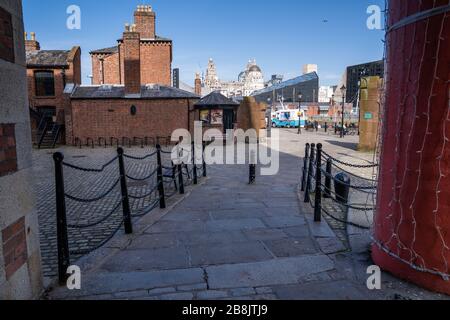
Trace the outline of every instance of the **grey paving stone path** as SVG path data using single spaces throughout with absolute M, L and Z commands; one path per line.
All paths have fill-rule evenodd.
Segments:
M 360 238 L 357 243 L 359 248 L 353 252 L 348 250 L 325 220 L 321 223 L 314 223 L 310 209 L 299 201 L 298 187 L 305 142 L 323 142 L 335 155 L 369 157 L 352 150 L 356 138 L 348 137 L 345 144 L 339 144 L 339 139 L 329 135 L 308 133 L 298 136 L 295 130 L 280 130 L 281 137 L 280 172 L 273 176 L 258 176 L 255 185 L 248 185 L 248 167 L 236 165 L 212 166 L 208 168 L 209 178 L 203 184 L 188 189 L 188 195 L 174 206 L 165 211 L 158 210 L 153 214 L 142 219 L 135 224 L 135 233 L 130 236 L 119 235 L 106 246 L 76 262 L 82 269 L 82 289 L 75 291 L 70 291 L 63 287 L 55 287 L 48 295 L 48 299 L 137 299 L 141 300 L 242 299 L 250 300 L 281 299 L 395 299 L 399 297 L 410 299 L 425 299 L 444 298 L 383 274 L 382 291 L 369 291 L 366 286 L 366 270 L 371 264 L 368 238 Z

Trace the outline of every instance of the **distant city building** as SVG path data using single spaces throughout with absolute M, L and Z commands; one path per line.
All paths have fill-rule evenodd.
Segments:
M 347 67 L 346 74 L 346 85 L 347 89 L 346 100 L 347 103 L 353 103 L 356 109 L 358 90 L 359 92 L 359 83 L 362 77 L 373 76 L 378 76 L 382 78 L 384 77 L 384 60 L 377 61 L 356 65 Z
M 268 87 L 278 84 L 282 82 L 284 77 L 282 76 L 284 75 L 272 75 L 270 80 L 266 83 L 266 87 Z
M 318 73 L 318 65 L 316 64 L 305 64 L 303 67 L 303 74 L 307 74 L 315 72 L 316 73 Z
M 329 103 L 331 100 L 335 92 L 336 88 L 336 86 L 320 86 L 319 89 L 319 97 L 318 102 L 321 103 Z
M 265 88 L 264 77 L 261 68 L 257 65 L 255 60 L 249 61 L 246 67 L 246 69 L 239 74 L 237 81 L 221 81 L 218 75 L 216 66 L 213 59 L 209 59 L 205 76 L 202 82 L 202 94 L 203 96 L 215 91 L 218 91 L 228 98 L 235 97 L 250 96 L 253 92 Z
M 299 95 L 302 95 L 301 102 L 317 102 L 319 93 L 319 78 L 316 72 L 312 72 L 290 80 L 285 81 L 263 89 L 256 91 L 252 94 L 258 102 L 266 102 L 270 99 L 271 103 L 274 104 L 281 100 L 287 103 L 294 102 L 299 102 Z
M 179 68 L 175 68 L 174 70 L 173 68 L 172 79 L 172 86 L 176 88 L 180 88 L 180 70 Z

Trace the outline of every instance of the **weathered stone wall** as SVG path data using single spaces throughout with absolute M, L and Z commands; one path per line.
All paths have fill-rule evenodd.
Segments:
M 2 23 L 8 26 L 7 16 L 12 25 L 10 36 L 2 38 L 2 42 L 10 42 L 14 49 L 14 54 L 11 62 L 0 56 L 0 159 L 0 223 L 0 299 L 28 299 L 37 298 L 42 290 L 42 284 L 37 213 L 31 183 L 31 169 L 32 165 L 30 123 L 28 110 L 24 34 L 22 15 L 22 5 L 20 0 L 0 0 L 0 10 L 9 14 L 2 14 Z

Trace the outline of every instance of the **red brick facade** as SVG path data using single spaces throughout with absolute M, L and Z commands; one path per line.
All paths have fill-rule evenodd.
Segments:
M 141 85 L 151 84 L 171 86 L 172 41 L 170 40 L 161 38 L 155 35 L 155 13 L 147 6 L 139 6 L 135 14 L 135 24 L 127 27 L 132 29 L 139 34 L 140 65 Z M 116 47 L 91 52 L 92 64 L 92 84 L 96 85 L 105 84 L 125 84 L 125 50 L 124 39 L 119 39 Z
M 64 122 L 64 109 L 67 102 L 64 92 L 65 85 L 69 83 L 77 84 L 81 84 L 81 51 L 80 47 L 73 47 L 68 57 L 67 66 L 33 66 L 31 65 L 27 66 L 28 94 L 30 106 L 36 110 L 43 108 L 47 108 L 51 107 L 55 108 L 58 123 L 63 124 Z M 38 96 L 36 93 L 35 71 L 50 71 L 54 73 L 55 95 L 53 96 Z
M 17 171 L 17 154 L 16 149 L 15 128 L 15 124 L 0 124 L 0 177 L 10 173 L 13 173 Z
M 92 62 L 92 71 L 93 69 L 92 78 L 92 84 L 123 84 L 123 65 L 119 65 L 119 61 L 121 61 L 119 53 L 113 53 L 111 54 L 91 54 Z
M 125 71 L 124 75 L 125 87 L 126 94 L 139 94 L 141 90 L 141 76 L 140 72 L 141 68 L 140 51 L 140 37 L 139 33 L 132 31 L 134 32 L 125 32 L 123 35 L 123 41 L 124 55 L 123 53 L 125 63 L 124 67 Z
M 25 225 L 25 219 L 26 218 L 22 217 L 14 223 L 6 228 L 2 230 L 3 253 L 4 259 L 6 278 L 8 280 L 14 275 L 16 271 L 20 269 L 27 261 L 28 257 L 27 248 L 27 243 Z
M 163 99 L 159 100 L 155 99 L 150 100 L 140 99 L 112 99 L 108 100 L 102 99 L 83 99 L 81 100 L 73 99 L 71 105 L 71 117 L 70 121 L 66 121 L 66 126 L 67 132 L 70 132 L 73 139 L 79 138 L 83 144 L 86 143 L 86 139 L 90 138 L 97 142 L 99 138 L 104 138 L 108 140 L 112 137 L 119 139 L 125 138 L 166 137 L 171 136 L 172 132 L 177 129 L 183 128 L 192 130 L 195 113 L 193 106 L 198 99 Z M 136 107 L 136 114 L 132 116 L 131 109 L 132 105 Z
M 142 39 L 153 39 L 156 37 L 155 28 L 155 23 L 156 17 L 155 12 L 153 12 L 150 6 L 138 6 L 138 8 L 134 14 L 134 18 L 136 26 L 136 31 L 140 34 Z

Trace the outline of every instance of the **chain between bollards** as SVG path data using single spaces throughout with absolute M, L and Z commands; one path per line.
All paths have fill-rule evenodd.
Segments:
M 56 202 L 56 211 L 57 233 L 58 268 L 58 279 L 60 284 L 62 285 L 66 284 L 68 277 L 67 271 L 70 264 L 70 254 L 68 242 L 67 219 L 66 212 L 65 194 L 63 172 L 63 162 L 64 158 L 63 154 L 58 152 L 53 155 L 55 166 L 55 180 Z

